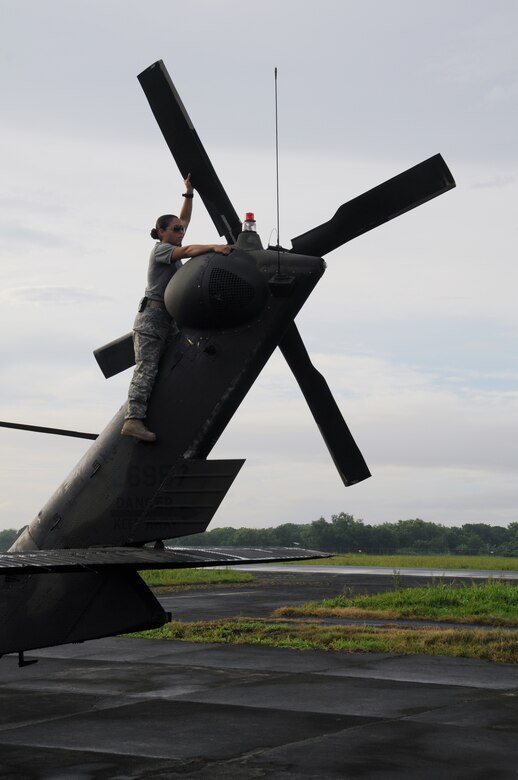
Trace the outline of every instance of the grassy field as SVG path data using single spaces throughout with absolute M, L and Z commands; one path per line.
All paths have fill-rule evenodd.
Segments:
M 342 617 L 362 619 L 369 618 L 408 619 L 423 619 L 435 621 L 498 626 L 518 626 L 518 586 L 499 580 L 490 580 L 481 584 L 447 584 L 438 580 L 427 586 L 408 588 L 398 588 L 394 591 L 370 595 L 345 594 L 318 602 L 310 602 L 300 607 L 284 607 L 275 611 L 274 616 L 291 617 Z
M 323 559 L 316 559 L 300 562 L 309 565 L 371 566 L 388 567 L 394 569 L 404 568 L 445 569 L 475 569 L 499 571 L 518 570 L 518 558 L 487 556 L 426 555 L 372 555 L 351 553 L 351 554 L 338 555 Z
M 236 644 L 257 644 L 301 650 L 314 649 L 353 652 L 372 652 L 418 654 L 474 658 L 518 664 L 518 632 L 503 627 L 518 627 L 518 586 L 494 579 L 482 584 L 447 584 L 437 580 L 430 585 L 416 588 L 399 588 L 399 580 L 394 579 L 394 591 L 366 596 L 348 593 L 320 602 L 311 602 L 298 608 L 287 607 L 276 610 L 272 618 L 263 620 L 242 618 L 189 622 L 172 622 L 158 629 L 129 636 L 198 642 Z M 409 618 L 462 624 L 451 628 L 427 626 L 413 627 L 393 625 L 371 626 L 359 623 L 354 625 L 329 625 L 322 621 L 330 617 L 337 618 L 373 619 Z M 475 623 L 499 627 L 490 629 L 479 629 L 461 625 Z
M 317 650 L 351 652 L 370 652 L 459 657 L 482 659 L 495 662 L 518 663 L 518 634 L 500 629 L 491 630 L 475 629 L 416 628 L 356 626 L 326 626 L 315 622 L 293 622 L 235 618 L 231 619 L 202 622 L 172 622 L 158 629 L 129 636 L 207 643 L 242 644 L 254 644 L 299 650 Z
M 436 556 L 375 556 L 352 554 L 304 563 L 335 565 L 364 565 L 388 567 L 394 571 L 393 591 L 367 596 L 346 592 L 332 599 L 310 603 L 297 608 L 285 607 L 277 610 L 271 618 L 265 620 L 238 618 L 200 622 L 172 622 L 162 628 L 130 636 L 213 643 L 257 644 L 301 650 L 312 649 L 348 652 L 380 652 L 477 658 L 500 662 L 518 663 L 518 633 L 511 629 L 518 626 L 518 587 L 497 578 L 481 584 L 444 583 L 440 578 L 425 586 L 416 588 L 402 588 L 398 570 L 403 568 L 448 569 L 476 568 L 506 571 L 518 569 L 518 559 L 486 557 Z M 251 574 L 230 569 L 179 569 L 140 572 L 146 583 L 154 587 L 166 587 L 250 582 L 254 579 Z M 420 619 L 429 621 L 454 622 L 459 625 L 450 628 L 425 626 L 419 628 L 394 625 L 370 626 L 359 623 L 352 625 L 329 625 L 324 622 L 328 617 L 362 619 Z M 472 628 L 473 623 L 493 627 L 489 629 Z
M 148 570 L 139 572 L 141 576 L 149 587 L 168 587 L 192 585 L 206 585 L 224 583 L 244 583 L 253 581 L 254 577 L 250 574 L 245 572 L 240 572 L 230 569 L 208 569 L 185 568 L 181 569 L 161 570 Z

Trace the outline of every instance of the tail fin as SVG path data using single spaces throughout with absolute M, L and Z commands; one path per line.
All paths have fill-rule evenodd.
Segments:
M 0 641 L 0 655 L 43 647 L 87 640 L 128 632 L 159 627 L 170 619 L 137 572 L 126 572 L 10 575 L 0 578 L 0 623 L 2 630 Z

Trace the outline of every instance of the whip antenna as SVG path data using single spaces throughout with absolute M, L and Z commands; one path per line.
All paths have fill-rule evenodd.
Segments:
M 278 132 L 278 74 L 277 67 L 275 67 L 274 72 L 275 98 L 275 149 L 276 171 L 276 207 L 277 229 L 277 246 L 278 266 L 277 273 L 281 274 L 280 263 L 280 227 L 279 182 L 279 155 Z
M 276 216 L 277 224 L 276 228 L 277 236 L 277 243 L 276 247 L 268 247 L 277 250 L 277 272 L 269 281 L 269 286 L 271 291 L 274 296 L 286 296 L 291 294 L 295 281 L 294 277 L 281 272 L 281 254 L 280 231 L 280 209 L 279 186 L 279 154 L 278 131 L 278 89 L 277 85 L 278 79 L 278 72 L 276 66 L 274 72 L 275 94 L 275 150 L 276 172 Z

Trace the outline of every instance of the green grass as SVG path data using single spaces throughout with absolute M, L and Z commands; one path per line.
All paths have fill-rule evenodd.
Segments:
M 241 618 L 202 622 L 172 622 L 161 628 L 128 636 L 207 643 L 240 644 L 250 644 L 302 650 L 318 650 L 348 652 L 370 652 L 477 658 L 495 662 L 518 663 L 518 637 L 515 633 L 502 630 L 413 628 L 356 626 L 327 626 L 317 623 L 258 620 Z
M 273 614 L 280 616 L 300 616 L 374 618 L 401 618 L 424 619 L 436 621 L 479 624 L 498 626 L 518 626 L 518 586 L 499 580 L 489 580 L 481 584 L 448 584 L 438 581 L 422 587 L 404 588 L 389 592 L 370 595 L 345 594 L 318 602 L 310 602 L 300 607 L 283 607 Z
M 393 576 L 395 591 L 367 596 L 348 593 L 320 602 L 311 602 L 298 608 L 281 608 L 268 620 L 238 618 L 200 622 L 172 622 L 159 629 L 127 636 L 211 643 L 240 644 L 254 644 L 301 650 L 313 649 L 347 652 L 371 652 L 478 658 L 497 662 L 518 663 L 518 632 L 501 628 L 518 626 L 518 586 L 498 579 L 479 584 L 447 584 L 439 579 L 424 587 L 403 588 L 396 568 Z M 180 570 L 142 572 L 148 584 L 168 586 L 217 582 L 251 581 L 250 575 L 229 570 L 184 569 Z M 320 621 L 321 617 L 387 618 L 409 618 L 433 621 L 491 625 L 499 627 L 485 630 L 464 626 L 451 628 L 424 626 L 419 628 L 393 625 L 369 626 L 359 623 L 352 625 L 330 625 Z M 394 560 L 392 556 L 389 563 L 387 557 L 378 565 L 393 565 Z M 416 561 L 412 556 L 405 556 L 406 560 Z M 300 619 L 286 620 L 286 615 Z M 427 556 L 427 567 L 433 568 Z M 444 568 L 453 568 L 449 562 Z M 474 559 L 468 559 L 474 566 Z
M 518 570 L 518 558 L 489 556 L 424 555 L 373 555 L 350 553 L 351 554 L 337 555 L 323 559 L 315 559 L 299 562 L 307 565 L 374 566 L 394 568 L 455 569 L 475 569 L 505 571 L 510 570 Z
M 149 587 L 169 587 L 189 585 L 204 585 L 226 583 L 248 583 L 254 581 L 254 577 L 250 574 L 245 572 L 239 572 L 229 569 L 213 569 L 181 568 L 183 569 L 153 570 L 147 570 L 139 572 L 141 576 Z

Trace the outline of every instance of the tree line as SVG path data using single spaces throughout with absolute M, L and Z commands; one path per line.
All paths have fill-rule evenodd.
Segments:
M 0 530 L 0 551 L 6 551 L 11 546 L 18 535 L 18 531 L 11 529 Z
M 406 554 L 498 555 L 507 556 L 518 556 L 518 522 L 513 522 L 507 527 L 478 524 L 465 524 L 460 527 L 449 527 L 417 518 L 376 525 L 367 524 L 344 512 L 332 516 L 329 521 L 322 517 L 308 524 L 297 524 L 289 523 L 265 529 L 243 528 L 217 528 L 203 533 L 174 540 L 173 544 L 189 546 L 288 546 L 299 545 L 305 548 L 335 553 Z
M 398 554 L 426 554 L 483 555 L 492 554 L 506 556 L 518 556 L 518 522 L 513 522 L 506 527 L 483 524 L 465 524 L 459 527 L 449 527 L 417 518 L 376 525 L 367 524 L 344 512 L 332 516 L 329 521 L 322 517 L 308 524 L 287 523 L 268 528 L 218 528 L 199 534 L 177 538 L 167 543 L 183 546 L 290 546 L 299 545 L 305 548 L 337 553 Z M 6 551 L 11 545 L 19 533 L 14 529 L 0 530 L 0 551 Z

